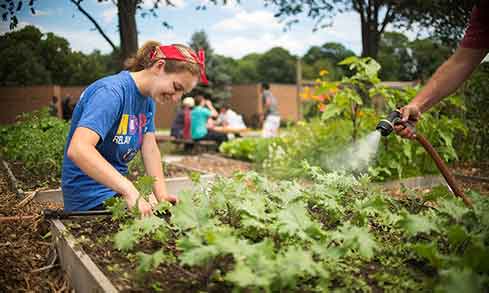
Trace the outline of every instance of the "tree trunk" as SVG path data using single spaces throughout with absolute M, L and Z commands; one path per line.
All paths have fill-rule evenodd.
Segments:
M 120 38 L 121 56 L 121 64 L 129 57 L 137 52 L 138 48 L 138 40 L 136 18 L 136 8 L 137 0 L 118 0 L 117 3 L 118 12 L 119 28 Z
M 380 33 L 378 30 L 378 23 L 375 22 L 375 20 L 369 20 L 365 21 L 362 21 L 361 25 L 362 41 L 362 57 L 371 57 L 375 59 L 377 58 L 380 39 Z
M 381 4 L 377 1 L 372 1 L 358 0 L 354 2 L 354 8 L 360 15 L 361 24 L 362 44 L 362 57 L 371 57 L 375 59 L 377 58 L 380 39 L 380 37 L 385 27 L 384 23 L 383 23 L 382 27 L 379 27 L 379 16 Z M 389 11 L 386 12 L 386 19 L 382 22 L 389 22 Z

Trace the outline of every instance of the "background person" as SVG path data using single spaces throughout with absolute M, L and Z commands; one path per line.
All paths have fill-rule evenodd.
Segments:
M 195 104 L 193 97 L 186 97 L 182 103 L 182 108 L 178 111 L 175 119 L 171 127 L 171 136 L 181 139 L 186 139 L 191 140 L 191 111 Z
M 234 129 L 238 130 L 242 129 L 246 129 L 246 126 L 241 115 L 239 115 L 234 111 L 231 109 L 229 104 L 224 104 L 220 109 L 218 119 L 218 124 L 226 128 Z
M 155 178 L 152 198 L 156 201 L 177 201 L 176 197 L 167 193 L 162 170 L 161 156 L 154 134 L 155 101 L 160 103 L 177 102 L 183 94 L 192 90 L 199 80 L 206 83 L 203 52 L 197 55 L 189 48 L 183 45 L 162 46 L 159 42 L 150 41 L 139 49 L 135 57 L 128 60 L 126 64 L 130 71 L 123 71 L 117 74 L 100 79 L 92 84 L 83 92 L 75 109 L 66 145 L 62 169 L 62 188 L 64 196 L 64 207 L 66 211 L 100 209 L 104 201 L 118 194 L 126 201 L 129 208 L 137 207 L 142 216 L 152 215 L 152 207 L 145 199 L 141 198 L 139 192 L 132 183 L 124 176 L 127 172 L 127 165 L 141 149 L 146 174 Z
M 422 113 L 428 110 L 442 99 L 455 91 L 471 74 L 489 52 L 489 1 L 481 1 L 473 8 L 468 26 L 460 45 L 449 59 L 440 66 L 428 82 L 408 105 L 400 109 L 403 121 L 408 122 L 413 125 L 420 119 Z M 415 138 L 415 134 L 412 128 L 396 125 L 396 132 L 401 136 L 407 138 Z
M 212 130 L 213 122 L 208 120 L 211 118 L 215 118 L 219 115 L 216 110 L 213 106 L 211 101 L 206 99 L 201 95 L 195 96 L 196 107 L 192 110 L 191 117 L 191 127 L 192 139 L 196 141 L 203 140 L 212 140 L 217 142 L 218 146 L 223 142 L 227 140 L 227 136 L 225 134 L 217 132 Z
M 57 117 L 58 115 L 58 100 L 57 96 L 52 96 L 51 103 L 50 101 L 49 108 L 49 114 L 52 116 Z
M 67 93 L 67 95 L 63 97 L 61 102 L 62 112 L 62 116 L 64 120 L 69 121 L 72 117 L 73 112 L 75 107 L 76 106 L 72 104 L 72 95 L 69 93 Z
M 262 100 L 264 113 L 263 114 L 264 120 L 262 132 L 262 136 L 266 138 L 269 137 L 276 137 L 278 134 L 278 130 L 280 126 L 280 118 L 278 110 L 278 103 L 277 99 L 273 94 L 270 89 L 270 85 L 264 81 L 261 86 Z

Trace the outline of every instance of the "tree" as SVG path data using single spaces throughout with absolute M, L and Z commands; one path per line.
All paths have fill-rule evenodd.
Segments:
M 428 38 L 422 39 L 415 40 L 408 45 L 411 51 L 411 60 L 413 71 L 413 79 L 419 79 L 426 81 L 436 70 L 451 54 L 451 49 L 447 46 L 441 43 L 440 41 L 433 38 Z
M 174 6 L 172 0 L 152 0 L 152 8 L 145 10 L 142 5 L 145 0 L 111 0 L 112 3 L 117 6 L 118 14 L 118 24 L 120 40 L 120 57 L 122 62 L 135 53 L 138 48 L 138 37 L 136 17 L 136 12 L 140 9 L 142 18 L 150 15 L 158 18 L 157 10 L 161 5 Z M 119 50 L 116 46 L 105 33 L 97 22 L 81 5 L 84 0 L 70 0 L 95 26 L 97 30 L 111 46 L 115 52 Z M 171 25 L 165 21 L 162 22 L 163 27 L 171 28 Z M 197 10 L 205 10 L 206 5 L 201 5 L 197 6 Z M 216 5 L 219 3 L 219 0 L 211 0 L 210 2 Z M 110 0 L 96 0 L 99 2 L 107 2 Z M 222 0 L 225 5 L 228 0 Z
M 317 21 L 314 30 L 328 26 L 331 22 L 331 17 L 338 13 L 349 11 L 354 11 L 359 14 L 361 23 L 362 47 L 362 56 L 377 58 L 380 39 L 388 24 L 403 25 L 411 25 L 415 23 L 429 24 L 439 33 L 443 32 L 447 35 L 457 35 L 464 26 L 466 22 L 454 20 L 459 19 L 467 19 L 469 9 L 477 1 L 435 0 L 428 1 L 422 0 L 353 0 L 265 0 L 266 5 L 273 5 L 279 7 L 276 16 L 282 18 L 297 15 L 306 12 L 308 16 Z M 287 22 L 289 25 L 298 22 L 297 18 Z M 444 17 L 443 12 L 447 13 L 451 17 Z
M 311 47 L 308 51 L 303 58 L 304 62 L 309 63 L 307 64 L 312 64 L 318 60 L 324 58 L 331 60 L 335 64 L 336 64 L 346 58 L 355 55 L 353 51 L 348 49 L 343 45 L 339 43 L 332 42 L 328 42 L 319 47 L 315 46 Z
M 120 44 L 119 48 L 103 30 L 94 17 L 87 11 L 83 8 L 82 4 L 83 0 L 70 0 L 82 14 L 86 16 L 95 27 L 95 28 L 110 45 L 114 51 L 119 51 L 120 46 L 120 56 L 121 63 L 136 52 L 138 48 L 138 36 L 136 18 L 136 12 L 140 9 L 142 18 L 150 15 L 157 17 L 156 11 L 161 5 L 174 6 L 172 0 L 152 0 L 152 7 L 146 11 L 143 7 L 144 0 L 110 0 L 113 4 L 117 6 L 118 14 L 118 24 L 120 40 Z M 23 3 L 28 1 L 16 0 L 0 0 L 0 11 L 3 21 L 10 21 L 10 30 L 14 29 L 18 23 L 17 14 L 24 8 L 28 6 L 32 14 L 36 14 L 34 6 L 35 0 L 29 0 L 27 5 Z M 206 10 L 206 3 L 196 6 L 197 10 Z M 210 0 L 209 2 L 215 5 L 219 4 L 221 0 Z M 162 21 L 162 25 L 167 28 L 172 28 L 166 21 Z M 108 0 L 97 0 L 98 3 L 110 1 Z M 222 0 L 223 5 L 227 4 L 227 0 Z
M 27 26 L 21 30 L 13 32 L 0 36 L 0 53 L 2 57 L 0 60 L 0 78 L 2 85 L 32 85 L 51 83 L 51 74 L 46 67 L 41 55 L 41 49 L 39 45 L 42 41 L 43 34 L 36 28 L 32 26 Z
M 257 70 L 257 65 L 262 55 L 257 53 L 253 53 L 246 55 L 239 60 L 238 61 L 238 65 L 237 76 L 233 77 L 233 81 L 236 83 L 242 83 L 240 84 L 249 83 L 255 83 L 264 80 L 264 77 L 260 76 Z
M 0 79 L 2 85 L 29 85 L 48 84 L 71 85 L 82 85 L 91 83 L 97 79 L 114 71 L 113 55 L 102 55 L 100 52 L 96 51 L 89 55 L 78 52 L 72 52 L 67 40 L 52 33 L 43 34 L 35 26 L 27 26 L 21 30 L 10 32 L 0 36 L 0 53 L 2 57 L 0 60 Z
M 204 93 L 211 97 L 215 100 L 224 101 L 230 98 L 231 94 L 231 86 L 232 80 L 230 75 L 225 71 L 225 67 L 221 59 L 216 56 L 208 40 L 207 34 L 203 31 L 198 31 L 193 34 L 191 38 L 190 47 L 196 51 L 202 48 L 205 52 L 205 57 L 206 73 L 209 80 L 209 86 L 198 85 L 194 91 L 198 93 Z
M 297 58 L 295 56 L 291 55 L 289 51 L 283 48 L 279 47 L 274 47 L 265 53 L 258 59 L 257 66 L 257 71 L 259 75 L 262 79 L 261 81 L 265 81 L 279 83 L 295 83 L 296 75 L 296 67 L 295 67 Z
M 344 67 L 337 66 L 339 62 L 348 57 L 356 55 L 355 53 L 345 47 L 341 44 L 332 42 L 328 42 L 320 46 L 312 46 L 303 57 L 304 64 L 303 65 L 303 77 L 306 79 L 313 79 L 317 77 L 319 72 L 324 69 L 328 70 L 329 74 L 326 76 L 330 80 L 339 80 L 343 76 L 348 73 Z
M 403 34 L 396 32 L 385 32 L 382 36 L 379 46 L 379 50 L 378 61 L 381 66 L 381 70 L 379 76 L 382 80 L 388 80 L 395 81 L 399 80 L 403 81 L 408 80 L 412 80 L 413 76 L 413 65 L 412 58 L 410 54 L 409 45 L 410 43 L 408 38 Z
M 0 0 L 0 12 L 2 16 L 2 21 L 8 21 L 10 30 L 12 30 L 18 25 L 18 21 L 17 14 L 21 12 L 24 9 L 29 9 L 32 14 L 36 13 L 34 6 L 34 0 L 25 1 L 19 0 L 13 1 L 15 0 Z

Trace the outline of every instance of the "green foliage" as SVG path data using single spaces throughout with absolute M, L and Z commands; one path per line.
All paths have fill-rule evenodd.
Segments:
M 170 208 L 171 218 L 125 219 L 115 237 L 115 244 L 118 249 L 137 254 L 139 259 L 137 275 L 157 270 L 160 264 L 175 262 L 222 276 L 209 281 L 225 284 L 237 291 L 293 292 L 338 290 L 343 291 L 434 291 L 476 290 L 489 286 L 488 245 L 489 222 L 486 215 L 489 211 L 489 198 L 472 193 L 475 209 L 467 209 L 461 201 L 447 191 L 436 190 L 438 195 L 424 201 L 409 198 L 396 200 L 369 187 L 368 178 L 356 179 L 352 176 L 335 173 L 324 173 L 318 168 L 303 162 L 301 170 L 313 180 L 306 188 L 289 181 L 272 181 L 255 173 L 239 174 L 232 178 L 218 178 L 210 187 L 183 194 L 181 203 Z M 152 245 L 153 251 L 139 252 L 137 246 L 143 240 L 158 241 L 162 245 Z M 165 249 L 165 244 L 172 246 L 176 243 L 177 252 Z M 461 275 L 460 281 L 455 277 Z
M 269 144 L 273 142 L 274 140 L 279 141 L 279 139 L 273 139 L 251 138 L 243 138 L 229 141 L 221 144 L 220 148 L 220 152 L 231 157 L 236 158 L 242 160 L 255 162 L 264 159 L 263 155 L 267 148 Z
M 296 71 L 295 67 L 296 59 L 295 57 L 291 55 L 289 51 L 283 48 L 279 47 L 274 47 L 268 51 L 263 54 L 258 60 L 257 65 L 257 71 L 260 76 L 264 81 L 278 83 L 294 83 L 296 79 Z
M 217 74 L 223 74 L 227 75 L 233 84 L 238 84 L 257 83 L 265 81 L 279 83 L 295 83 L 296 75 L 296 57 L 292 55 L 289 51 L 281 47 L 275 47 L 262 54 L 256 53 L 252 53 L 236 60 L 232 58 L 217 55 L 214 55 L 215 63 L 219 63 L 219 69 Z M 212 77 L 211 72 L 208 76 Z
M 0 147 L 1 152 L 7 159 L 15 161 L 21 161 L 26 169 L 34 174 L 40 175 L 47 174 L 54 178 L 60 178 L 61 174 L 61 165 L 63 158 L 63 151 L 66 139 L 69 129 L 69 124 L 66 122 L 50 115 L 47 108 L 41 110 L 23 114 L 19 116 L 17 122 L 14 124 L 0 127 Z
M 461 150 L 460 154 L 462 159 L 482 161 L 489 159 L 488 152 L 489 154 L 489 124 L 486 122 L 489 121 L 489 111 L 485 110 L 489 108 L 489 89 L 487 86 L 487 80 L 489 80 L 489 62 L 483 62 L 472 75 L 470 79 L 465 82 L 463 86 L 459 91 L 464 101 L 467 110 L 460 114 L 464 122 L 470 130 L 466 137 L 458 137 L 455 141 L 457 148 Z
M 329 101 L 320 118 L 312 119 L 308 123 L 300 122 L 284 131 L 285 135 L 272 140 L 260 139 L 248 139 L 229 142 L 221 145 L 221 152 L 233 157 L 255 161 L 266 173 L 279 178 L 293 178 L 306 176 L 301 170 L 302 160 L 329 171 L 339 167 L 328 161 L 373 132 L 378 121 L 389 112 L 409 102 L 420 88 L 397 89 L 381 86 L 377 74 L 380 69 L 379 64 L 370 58 L 360 58 L 353 56 L 344 60 L 340 63 L 347 66 L 354 72 L 350 77 L 344 77 L 341 82 L 322 81 L 316 89 L 315 95 L 329 95 Z M 378 181 L 388 178 L 402 178 L 438 172 L 432 159 L 418 142 L 403 139 L 395 134 L 382 139 L 377 153 L 367 170 L 354 170 L 358 172 L 367 172 Z M 453 96 L 444 100 L 431 111 L 423 114 L 423 118 L 417 125 L 417 130 L 427 138 L 445 161 L 450 162 L 458 158 L 454 145 L 455 138 L 466 136 L 467 129 L 458 117 L 458 112 L 464 109 L 460 96 Z M 379 113 L 382 108 L 386 109 L 384 113 Z M 351 160 L 360 159 L 352 156 Z
M 42 34 L 39 29 L 33 26 L 29 25 L 20 30 L 6 33 L 0 37 L 0 53 L 3 57 L 0 61 L 0 79 L 2 85 L 27 85 L 48 84 L 71 85 L 81 85 L 88 84 L 114 71 L 118 66 L 114 64 L 115 55 L 102 55 L 98 50 L 88 55 L 78 52 L 73 52 L 67 40 L 52 33 Z
M 207 34 L 203 31 L 198 31 L 191 36 L 190 47 L 197 51 L 200 49 L 204 49 L 205 53 L 206 73 L 209 80 L 209 86 L 204 86 L 198 85 L 194 90 L 194 92 L 204 93 L 214 99 L 225 101 L 230 98 L 231 94 L 230 90 L 231 80 L 231 76 L 226 71 L 222 59 L 216 56 L 208 40 Z

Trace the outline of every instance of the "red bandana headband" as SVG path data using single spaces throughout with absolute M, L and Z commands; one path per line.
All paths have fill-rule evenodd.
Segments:
M 166 46 L 162 45 L 153 50 L 150 56 L 150 60 L 154 60 L 156 58 L 160 59 L 175 60 L 183 61 L 198 64 L 200 68 L 200 80 L 204 85 L 208 85 L 208 80 L 206 76 L 205 69 L 205 54 L 203 49 L 198 50 L 198 56 L 191 50 L 189 50 L 172 45 Z

